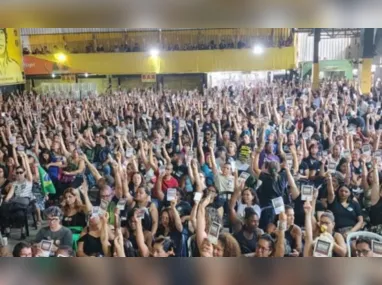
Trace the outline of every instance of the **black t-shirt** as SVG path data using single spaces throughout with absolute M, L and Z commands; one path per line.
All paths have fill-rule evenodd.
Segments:
M 257 241 L 257 237 L 256 233 L 253 234 L 253 238 L 250 240 L 247 239 L 244 235 L 244 230 L 242 230 L 234 234 L 235 240 L 236 239 L 240 246 L 241 252 L 241 254 L 247 254 L 252 253 L 256 251 Z
M 178 165 L 174 163 L 173 164 L 173 171 L 172 175 L 178 180 L 178 183 L 182 178 L 183 176 L 188 174 L 188 170 L 187 166 L 182 164 L 183 165 Z
M 382 223 L 382 198 L 380 198 L 377 204 L 373 206 L 371 206 L 370 211 L 370 222 L 372 226 L 374 226 L 381 225 Z
M 338 229 L 348 227 L 353 227 L 358 221 L 358 217 L 362 215 L 361 212 L 360 204 L 354 201 L 352 199 L 346 209 L 339 201 L 336 197 L 332 204 L 328 204 L 328 209 L 333 212 L 335 219 L 336 229 Z
M 295 218 L 294 223 L 297 225 L 301 227 L 305 227 L 305 218 L 304 205 L 305 201 L 302 201 L 301 198 L 301 193 L 294 201 L 293 199 L 294 204 Z M 316 206 L 315 208 L 316 212 L 324 211 L 325 210 L 321 202 L 319 201 L 316 202 Z
M 305 175 L 305 171 L 310 169 L 309 168 L 309 167 L 307 163 L 303 161 L 301 161 L 301 164 L 299 166 L 299 174 L 304 175 Z
M 263 181 L 262 182 L 262 184 L 258 191 L 258 197 L 259 197 L 261 209 L 262 208 L 273 205 L 272 204 L 272 199 L 280 197 L 286 198 L 284 196 L 287 184 L 287 180 L 286 173 L 287 172 L 283 171 L 279 173 L 279 176 L 277 180 L 273 179 L 271 175 L 267 173 L 262 172 L 259 177 L 259 180 Z
M 308 118 L 304 118 L 303 120 L 304 130 L 305 131 L 307 127 L 312 127 L 316 133 L 317 130 L 316 129 L 316 124 Z
M 172 230 L 167 236 L 165 235 L 164 234 L 163 228 L 160 227 L 157 232 L 156 237 L 163 236 L 171 238 L 174 243 L 175 247 L 175 257 L 181 257 L 182 249 L 182 233 L 177 231 L 176 229 Z

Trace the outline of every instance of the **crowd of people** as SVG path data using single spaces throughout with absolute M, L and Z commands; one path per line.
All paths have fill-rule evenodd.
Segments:
M 345 80 L 336 82 L 323 81 L 319 90 L 312 90 L 309 83 L 283 82 L 255 82 L 250 86 L 173 91 L 152 89 L 123 91 L 80 101 L 62 100 L 31 92 L 12 96 L 1 101 L 0 136 L 0 188 L 1 192 L 0 221 L 2 234 L 1 255 L 20 257 L 173 257 L 274 257 L 345 256 L 372 257 L 380 254 L 382 236 L 382 201 L 380 188 L 382 153 L 380 136 L 382 128 L 380 89 L 370 94 L 360 94 L 358 87 Z M 25 239 L 24 214 L 29 211 L 35 217 L 39 230 L 32 243 L 22 241 L 10 250 L 3 241 L 14 230 L 21 228 L 21 240 Z
M 188 43 L 182 44 L 178 43 L 160 44 L 154 44 L 154 46 L 159 46 L 162 51 L 180 51 L 203 50 L 245 49 L 253 47 L 251 42 L 255 42 L 265 47 L 287 47 L 293 45 L 293 35 L 285 39 L 281 38 L 280 40 L 275 42 L 272 37 L 255 38 L 250 42 L 246 40 L 242 39 L 235 41 L 232 39 L 227 40 L 223 39 L 218 42 L 214 40 L 206 42 L 201 41 L 198 43 Z M 144 52 L 149 51 L 152 45 L 146 45 L 144 46 L 138 43 L 117 42 L 113 41 L 113 43 L 109 42 L 106 47 L 102 42 L 96 44 L 92 42 L 88 43 L 82 51 L 75 46 L 71 47 L 67 43 L 61 48 L 56 45 L 55 44 L 51 50 L 46 45 L 42 46 L 35 46 L 30 49 L 26 47 L 23 48 L 23 55 L 36 54 L 50 54 L 62 51 L 69 53 L 101 53 L 108 52 L 113 53 L 136 52 Z

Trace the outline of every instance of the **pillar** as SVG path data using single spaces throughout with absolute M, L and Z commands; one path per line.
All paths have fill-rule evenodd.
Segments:
M 372 74 L 371 70 L 374 54 L 374 28 L 367 28 L 362 30 L 362 37 L 361 41 L 362 45 L 362 63 L 359 64 L 359 84 L 362 94 L 370 94 L 372 83 Z
M 312 74 L 312 88 L 313 90 L 317 90 L 319 87 L 319 70 L 320 72 L 319 65 L 319 44 L 320 40 L 321 30 L 320 28 L 315 28 L 314 31 L 314 44 L 313 55 Z

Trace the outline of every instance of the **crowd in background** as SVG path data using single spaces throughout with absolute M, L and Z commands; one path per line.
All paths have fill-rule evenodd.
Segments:
M 319 90 L 312 90 L 310 84 L 283 81 L 253 82 L 250 87 L 240 85 L 199 90 L 124 90 L 90 100 L 77 101 L 54 99 L 35 93 L 14 94 L 1 103 L 0 134 L 0 187 L 2 198 L 0 221 L 2 233 L 1 254 L 23 257 L 42 256 L 151 257 L 239 257 L 377 256 L 382 232 L 382 201 L 380 188 L 382 152 L 380 139 L 382 127 L 380 90 L 377 86 L 371 94 L 360 94 L 358 87 L 344 80 L 336 82 L 323 81 Z M 14 231 L 21 228 L 21 239 L 25 240 L 25 216 L 34 217 L 39 230 L 31 243 L 21 242 L 9 250 L 4 241 Z
M 91 42 L 87 44 L 84 51 L 81 51 L 76 48 L 71 48 L 66 44 L 61 47 L 55 45 L 51 50 L 46 46 L 30 47 L 32 48 L 24 47 L 23 50 L 23 55 L 36 54 L 49 54 L 58 52 L 79 53 L 83 52 L 88 53 L 99 53 L 108 52 L 112 53 L 135 52 L 142 52 L 149 51 L 149 47 L 144 47 L 137 43 L 129 43 L 121 41 L 118 42 L 114 41 L 106 47 L 102 44 L 95 44 Z M 203 50 L 209 50 L 240 49 L 253 48 L 252 44 L 245 40 L 234 41 L 233 39 L 223 39 L 218 42 L 212 40 L 208 42 L 200 42 L 197 44 L 188 43 L 184 44 L 176 43 L 166 45 L 156 44 L 162 51 L 180 51 Z M 264 37 L 254 38 L 257 44 L 261 44 L 264 48 L 277 47 L 287 47 L 293 45 L 293 37 L 291 36 L 286 39 L 280 39 L 279 41 L 275 42 L 272 37 Z

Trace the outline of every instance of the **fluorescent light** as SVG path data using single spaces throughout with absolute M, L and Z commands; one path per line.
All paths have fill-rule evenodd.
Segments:
M 253 49 L 253 53 L 258 55 L 263 54 L 264 50 L 264 48 L 262 46 L 258 45 L 256 45 Z
M 353 69 L 352 73 L 354 74 L 352 75 L 357 75 L 358 73 L 358 69 Z
M 159 54 L 159 50 L 157 49 L 151 49 L 150 51 L 150 55 L 153 56 L 158 56 Z
M 55 74 L 53 72 L 51 76 L 53 78 L 55 78 Z
M 371 67 L 371 71 L 373 74 L 376 70 L 376 65 L 372 65 Z
M 88 73 L 85 73 L 84 76 L 87 77 L 88 77 Z

